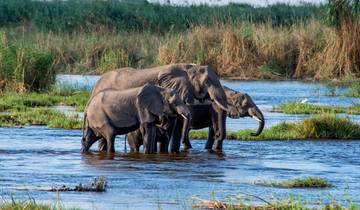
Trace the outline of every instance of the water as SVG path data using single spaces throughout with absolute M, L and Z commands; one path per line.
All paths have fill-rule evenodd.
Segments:
M 339 203 L 346 204 L 346 199 L 351 198 L 355 203 L 360 203 L 360 141 L 336 141 L 332 140 L 308 141 L 224 141 L 224 155 L 211 154 L 204 150 L 204 141 L 192 141 L 193 150 L 176 155 L 131 155 L 124 152 L 124 140 L 121 136 L 116 139 L 116 155 L 108 156 L 94 152 L 85 156 L 80 153 L 81 130 L 52 129 L 42 126 L 32 126 L 23 128 L 0 128 L 0 198 L 9 199 L 12 195 L 19 199 L 33 198 L 40 202 L 53 203 L 60 198 L 65 207 L 78 207 L 86 209 L 191 209 L 194 198 L 211 199 L 214 195 L 219 199 L 227 200 L 229 196 L 239 195 L 243 199 L 251 199 L 250 202 L 261 204 L 259 200 L 246 196 L 240 193 L 250 193 L 268 200 L 286 198 L 291 195 L 298 196 L 308 201 L 310 205 L 317 205 L 319 199 L 329 200 L 332 195 Z M 294 82 L 240 82 L 222 81 L 222 83 L 234 89 L 247 92 L 265 113 L 267 127 L 284 120 L 295 121 L 306 117 L 302 115 L 287 115 L 269 112 L 273 106 L 287 101 L 308 99 L 309 103 L 329 104 L 343 106 L 348 106 L 359 101 L 354 98 L 333 97 L 325 96 L 326 88 L 321 84 Z M 278 181 L 307 176 L 325 177 L 334 187 L 323 189 L 286 189 L 260 186 L 253 183 L 258 180 L 269 180 Z M 73 187 L 80 183 L 86 183 L 96 176 L 105 176 L 108 181 L 107 191 L 102 193 L 80 192 L 63 192 L 59 193 L 40 191 L 38 189 L 65 185 Z M 99 77 L 59 76 L 57 81 L 63 85 L 91 88 Z M 228 121 L 230 129 L 249 128 L 256 128 L 257 124 L 248 118 Z M 351 116 L 355 122 L 360 122 L 359 118 Z M 66 111 L 68 108 L 61 108 Z
M 12 193 L 19 199 L 26 199 L 30 196 L 38 201 L 53 203 L 58 195 L 53 192 L 37 191 L 33 189 L 64 185 L 74 186 L 80 183 L 85 183 L 97 176 L 105 176 L 108 181 L 108 190 L 102 193 L 78 192 L 61 192 L 59 196 L 63 204 L 68 207 L 80 207 L 86 209 L 157 209 L 159 206 L 164 209 L 191 209 L 192 197 L 196 196 L 205 199 L 211 199 L 213 193 L 220 200 L 244 192 L 260 196 L 270 201 L 272 197 L 281 198 L 291 195 L 301 196 L 312 204 L 322 198 L 327 199 L 330 194 L 339 202 L 346 203 L 345 199 L 351 197 L 354 202 L 360 203 L 360 141 L 225 141 L 224 146 L 224 156 L 207 153 L 203 148 L 205 141 L 193 141 L 194 148 L 189 153 L 183 152 L 179 155 L 130 155 L 124 153 L 124 141 L 122 137 L 116 139 L 116 155 L 111 157 L 95 153 L 84 155 L 79 153 L 81 133 L 75 130 L 51 129 L 36 126 L 23 128 L 0 128 L 0 163 L 1 175 L 0 182 L 2 198 L 9 198 Z M 258 180 L 272 180 L 279 181 L 306 176 L 313 176 L 324 177 L 335 187 L 324 189 L 286 189 L 258 186 L 253 183 Z M 262 202 L 253 198 L 254 203 Z M 29 193 L 23 189 L 30 189 Z

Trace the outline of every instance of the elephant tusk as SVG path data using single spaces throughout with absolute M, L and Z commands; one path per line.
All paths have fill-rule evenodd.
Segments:
M 180 114 L 184 119 L 188 120 L 189 118 L 184 115 L 185 114 Z
M 218 106 L 225 111 L 230 112 L 230 110 L 226 107 L 225 107 L 219 103 L 215 98 L 214 101 L 216 104 Z
M 252 118 L 259 122 L 262 122 L 262 120 L 261 120 L 257 117 L 256 116 L 252 116 Z

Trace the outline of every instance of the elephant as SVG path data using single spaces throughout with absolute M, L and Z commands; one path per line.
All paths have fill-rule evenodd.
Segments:
M 161 86 L 161 87 L 173 89 L 178 92 L 182 100 L 187 104 L 193 104 L 197 100 L 202 101 L 206 97 L 212 100 L 217 107 L 222 110 L 228 110 L 227 105 L 226 95 L 214 70 L 211 66 L 203 66 L 192 64 L 172 64 L 158 67 L 143 69 L 134 69 L 128 68 L 111 71 L 104 74 L 97 82 L 92 92 L 92 96 L 103 90 L 110 88 L 121 90 L 138 87 L 148 83 Z M 170 145 L 170 151 L 173 153 L 179 151 L 183 131 L 186 130 L 189 122 L 185 119 L 179 116 L 175 118 L 171 119 L 172 122 L 168 132 L 171 136 Z M 103 140 L 99 145 L 99 150 L 103 150 L 106 149 L 106 144 Z
M 135 130 L 135 131 L 128 133 L 127 139 L 128 143 L 130 146 L 130 152 L 134 153 L 138 153 L 139 151 L 140 146 L 143 145 L 143 140 L 142 135 L 140 129 Z M 155 134 L 157 142 L 161 143 L 160 144 L 160 152 L 161 152 L 165 151 L 164 147 L 166 147 L 166 149 L 170 138 L 169 137 L 166 129 L 160 126 L 157 126 L 156 129 Z
M 254 136 L 260 135 L 263 129 L 265 124 L 265 120 L 263 115 L 260 109 L 256 105 L 248 94 L 239 92 L 231 89 L 227 87 L 223 86 L 225 92 L 227 97 L 229 112 L 225 112 L 213 104 L 215 103 L 207 103 L 199 104 L 187 105 L 190 111 L 192 118 L 190 119 L 189 126 L 188 130 L 185 130 L 183 134 L 184 136 L 184 141 L 183 141 L 185 148 L 191 148 L 191 143 L 190 143 L 188 134 L 190 129 L 203 129 L 209 126 L 208 139 L 205 145 L 205 149 L 209 150 L 213 149 L 217 151 L 222 151 L 222 142 L 226 135 L 226 131 L 225 127 L 226 121 L 226 117 L 234 118 L 251 117 L 259 121 L 259 126 L 256 132 L 250 134 Z M 141 137 L 135 133 L 131 135 L 133 139 L 141 139 Z M 215 144 L 215 148 L 213 148 L 215 141 L 221 141 Z M 223 128 L 219 128 L 218 125 L 223 126 Z
M 155 133 L 156 129 L 155 124 L 160 119 L 171 115 L 178 114 L 187 119 L 191 118 L 190 112 L 181 99 L 177 92 L 173 90 L 149 84 L 145 84 L 144 86 L 121 91 L 114 89 L 107 89 L 102 91 L 91 97 L 85 109 L 83 131 L 82 146 L 82 152 L 87 152 L 94 142 L 102 138 L 106 140 L 107 148 L 107 152 L 111 153 L 115 152 L 114 143 L 115 136 L 125 134 L 140 128 L 144 141 L 144 153 L 156 153 L 156 144 Z M 87 122 L 86 133 L 84 129 Z
M 249 95 L 245 93 L 239 92 L 231 89 L 225 86 L 223 86 L 227 99 L 229 109 L 228 113 L 222 110 L 217 108 L 214 104 L 202 105 L 188 105 L 189 109 L 191 113 L 192 117 L 190 121 L 188 130 L 184 132 L 184 139 L 183 143 L 189 147 L 191 147 L 188 134 L 190 129 L 201 129 L 209 127 L 208 139 L 205 148 L 209 150 L 213 148 L 214 141 L 221 141 L 214 145 L 216 150 L 222 150 L 222 142 L 226 135 L 226 131 L 225 127 L 226 121 L 226 116 L 234 119 L 246 117 L 251 117 L 259 122 L 259 126 L 256 132 L 251 134 L 252 136 L 256 136 L 260 135 L 264 127 L 265 123 L 265 119 L 261 111 L 253 101 Z M 224 126 L 222 128 L 218 126 Z

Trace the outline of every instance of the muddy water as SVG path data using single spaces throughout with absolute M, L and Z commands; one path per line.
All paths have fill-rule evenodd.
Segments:
M 341 203 L 346 203 L 346 199 L 350 197 L 354 202 L 360 203 L 360 141 L 225 141 L 223 155 L 210 154 L 203 149 L 205 141 L 192 141 L 193 150 L 176 155 L 131 155 L 124 152 L 124 138 L 118 137 L 116 143 L 117 153 L 113 156 L 108 156 L 94 152 L 86 155 L 79 154 L 81 131 L 75 130 L 52 129 L 32 126 L 23 128 L 0 128 L 0 197 L 7 199 L 13 196 L 20 199 L 34 198 L 38 201 L 52 203 L 60 198 L 62 203 L 68 207 L 79 207 L 85 209 L 191 209 L 194 196 L 209 200 L 214 194 L 217 198 L 227 200 L 229 196 L 239 195 L 243 199 L 251 199 L 251 202 L 262 203 L 257 200 L 241 193 L 250 193 L 269 200 L 274 197 L 281 199 L 290 195 L 299 196 L 315 205 L 321 199 L 328 200 L 331 196 Z M 287 101 L 307 99 L 309 103 L 329 104 L 347 106 L 357 103 L 359 99 L 325 96 L 326 90 L 325 85 L 294 82 L 236 82 L 222 81 L 226 86 L 249 93 L 264 112 L 268 127 L 283 120 L 294 121 L 303 119 L 306 115 L 287 115 L 269 112 L 273 106 Z M 253 185 L 256 180 L 270 180 L 279 181 L 306 176 L 325 177 L 334 187 L 326 189 L 283 189 Z M 64 192 L 58 193 L 38 191 L 38 189 L 64 185 L 71 186 L 86 182 L 97 176 L 105 176 L 108 181 L 108 189 L 105 193 L 75 192 Z M 63 85 L 91 88 L 99 77 L 77 77 L 59 76 L 58 81 Z M 250 119 L 228 120 L 228 128 L 235 130 L 241 128 L 256 128 L 256 123 Z M 360 122 L 358 116 L 350 116 L 355 122 Z
M 320 198 L 326 200 L 330 194 L 342 203 L 349 197 L 360 204 L 360 141 L 261 141 L 257 142 L 237 141 L 226 141 L 224 149 L 225 153 L 221 156 L 203 151 L 204 141 L 193 141 L 194 149 L 188 152 L 183 152 L 179 155 L 165 155 L 149 156 L 124 154 L 123 138 L 118 138 L 116 142 L 116 155 L 108 156 L 97 153 L 81 155 L 79 151 L 80 146 L 80 131 L 76 131 L 57 129 L 49 129 L 45 127 L 27 127 L 22 129 L 16 128 L 0 128 L 0 167 L 1 175 L 0 180 L 1 194 L 2 198 L 8 198 L 13 194 L 16 198 L 27 199 L 31 197 L 44 202 L 54 202 L 58 197 L 57 193 L 38 191 L 36 189 L 63 185 L 74 186 L 80 183 L 84 183 L 97 176 L 105 176 L 108 181 L 108 189 L 105 193 L 61 192 L 59 196 L 64 205 L 70 207 L 80 207 L 86 209 L 156 209 L 160 207 L 164 209 L 191 209 L 192 197 L 196 196 L 206 199 L 210 199 L 214 193 L 219 199 L 227 199 L 227 196 L 240 195 L 245 192 L 260 196 L 266 199 L 288 197 L 289 195 L 300 196 L 314 205 Z M 302 176 L 315 176 L 324 177 L 335 187 L 327 189 L 283 189 L 253 185 L 256 180 L 274 180 L 278 181 Z M 261 201 L 252 198 L 252 202 L 261 203 Z M 250 198 L 246 196 L 242 199 Z

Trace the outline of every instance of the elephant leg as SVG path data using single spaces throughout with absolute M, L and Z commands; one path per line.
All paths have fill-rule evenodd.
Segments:
M 114 128 L 109 125 L 104 125 L 101 129 L 104 137 L 105 137 L 107 144 L 107 153 L 114 153 L 115 151 L 115 138 L 116 132 Z
M 221 151 L 223 146 L 223 141 L 226 137 L 226 112 L 222 111 L 218 113 L 218 117 L 217 122 L 218 128 L 215 132 L 215 150 Z
M 142 144 L 142 135 L 140 131 L 140 129 L 137 130 L 129 133 L 128 134 L 128 143 L 130 146 L 130 150 L 131 152 L 135 152 L 138 153 L 139 151 L 139 149 Z
M 176 119 L 173 127 L 171 136 L 170 141 L 170 152 L 173 153 L 179 153 L 180 151 L 181 136 L 182 134 L 183 122 L 182 117 L 178 116 Z
M 141 129 L 143 136 L 144 153 L 147 154 L 149 154 L 156 153 L 157 149 L 156 132 L 156 127 L 154 123 L 144 123 L 144 125 L 142 125 L 142 129 Z
M 98 151 L 103 151 L 101 152 L 107 151 L 107 144 L 106 139 L 102 138 L 99 140 L 98 147 Z
M 187 119 L 183 119 L 182 138 L 181 136 L 182 142 L 184 145 L 184 149 L 188 149 L 192 148 L 192 146 L 189 140 L 189 120 Z
M 205 149 L 209 150 L 213 150 L 212 149 L 214 142 L 215 139 L 214 138 L 215 135 L 213 127 L 209 127 L 208 136 L 208 137 L 207 141 L 205 145 Z
M 160 141 L 159 150 L 161 153 L 168 153 L 169 140 L 168 136 L 166 132 L 168 131 L 165 130 L 161 131 L 161 128 L 158 128 L 157 131 L 157 139 Z
M 86 131 L 85 136 L 82 140 L 82 147 L 81 152 L 88 152 L 90 148 L 100 137 L 97 137 L 91 128 L 87 128 Z

